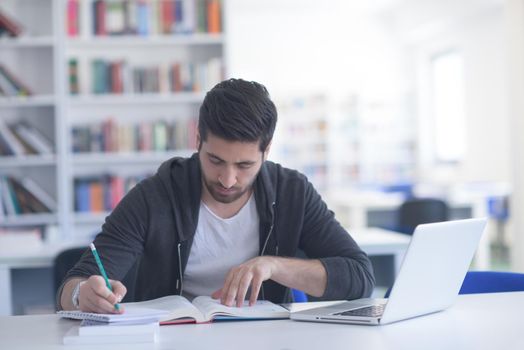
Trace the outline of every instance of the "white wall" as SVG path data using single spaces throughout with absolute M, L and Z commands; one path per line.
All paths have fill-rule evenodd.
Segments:
M 433 26 L 432 31 L 425 36 L 418 36 L 407 44 L 414 57 L 412 58 L 418 68 L 413 72 L 417 87 L 419 126 L 419 180 L 439 183 L 488 181 L 509 182 L 511 177 L 510 129 L 509 122 L 507 76 L 507 49 L 505 41 L 505 19 L 502 5 L 492 5 L 464 16 L 464 14 L 448 15 L 447 20 Z M 431 153 L 433 138 L 431 120 L 431 106 L 428 95 L 429 84 L 428 67 L 430 55 L 451 49 L 458 49 L 463 53 L 466 108 L 467 148 L 464 161 L 456 166 L 443 166 L 437 167 Z
M 512 239 L 512 268 L 517 271 L 524 272 L 524 217 L 521 215 L 524 210 L 524 138 L 521 136 L 524 135 L 524 57 L 524 0 L 506 0 L 507 38 L 509 57 L 508 63 L 511 73 L 509 77 L 509 88 L 511 122 L 513 179 L 512 184 L 513 189 L 511 205 Z
M 471 1 L 386 1 L 374 8 L 357 1 L 269 0 L 227 0 L 226 27 L 228 34 L 227 56 L 229 64 L 229 76 L 256 80 L 265 84 L 273 96 L 283 96 L 306 92 L 322 92 L 331 97 L 344 97 L 355 92 L 369 97 L 392 96 L 417 88 L 415 72 L 415 59 L 408 54 L 419 56 L 447 43 L 460 46 L 465 56 L 465 71 L 468 142 L 466 158 L 462 165 L 454 169 L 436 169 L 428 154 L 428 142 L 431 138 L 431 130 L 420 132 L 421 156 L 420 180 L 425 181 L 448 182 L 492 181 L 510 181 L 510 157 L 506 67 L 505 26 L 502 4 L 493 0 Z M 428 111 L 419 111 L 420 117 L 426 118 Z
M 402 76 L 399 49 L 384 23 L 372 17 L 369 6 L 356 1 L 333 0 L 329 1 L 305 0 L 227 0 L 227 8 L 226 29 L 228 33 L 227 57 L 229 65 L 229 76 L 256 80 L 265 84 L 273 96 L 278 96 L 297 93 L 325 92 L 333 96 L 346 96 L 356 90 L 368 94 L 387 94 L 398 89 L 403 80 Z

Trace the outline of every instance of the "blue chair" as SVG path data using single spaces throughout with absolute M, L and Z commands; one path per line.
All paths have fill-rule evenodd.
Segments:
M 460 290 L 458 294 L 467 294 L 490 293 L 503 292 L 520 291 L 524 291 L 524 274 L 522 273 L 503 272 L 493 271 L 469 271 L 466 275 Z M 388 298 L 391 290 L 391 286 L 386 292 L 384 298 Z
M 522 273 L 503 272 L 495 271 L 471 271 L 467 273 L 459 293 L 460 294 L 489 293 L 519 291 L 524 291 L 524 274 Z
M 307 295 L 302 291 L 295 289 L 291 289 L 293 300 L 293 302 L 307 302 L 308 300 Z

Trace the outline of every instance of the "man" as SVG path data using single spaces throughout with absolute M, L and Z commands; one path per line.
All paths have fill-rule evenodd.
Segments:
M 60 308 L 105 313 L 120 312 L 113 307 L 126 295 L 126 288 L 120 281 L 136 262 L 136 273 L 133 298 L 136 302 L 178 293 L 191 298 L 200 295 L 210 295 L 229 306 L 241 306 L 245 298 L 252 304 L 259 298 L 280 302 L 285 302 L 291 287 L 323 299 L 351 299 L 369 296 L 374 285 L 374 277 L 369 259 L 337 221 L 307 179 L 299 173 L 266 160 L 277 120 L 277 111 L 264 85 L 239 79 L 231 79 L 220 83 L 208 92 L 200 109 L 197 140 L 199 151 L 189 158 L 174 158 L 163 163 L 156 174 L 140 183 L 128 193 L 107 219 L 94 243 L 102 259 L 112 284 L 113 293 L 106 286 L 91 255 L 88 251 L 67 275 L 57 297 Z M 294 258 L 300 248 L 309 259 Z

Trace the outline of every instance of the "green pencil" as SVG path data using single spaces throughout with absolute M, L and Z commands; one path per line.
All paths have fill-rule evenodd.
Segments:
M 114 291 L 113 290 L 106 273 L 100 258 L 97 252 L 95 245 L 91 242 L 90 247 L 91 251 L 94 256 L 95 260 L 102 275 L 105 281 L 107 288 L 112 292 Z M 115 309 L 118 310 L 120 309 L 119 303 L 115 304 Z

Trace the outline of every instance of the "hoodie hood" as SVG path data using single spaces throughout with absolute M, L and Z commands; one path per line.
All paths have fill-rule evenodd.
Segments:
M 195 153 L 189 158 L 174 157 L 164 162 L 159 168 L 157 174 L 168 194 L 170 201 L 171 209 L 174 219 L 178 236 L 178 240 L 182 242 L 192 238 L 196 230 L 202 189 L 200 164 L 199 162 L 198 153 Z

